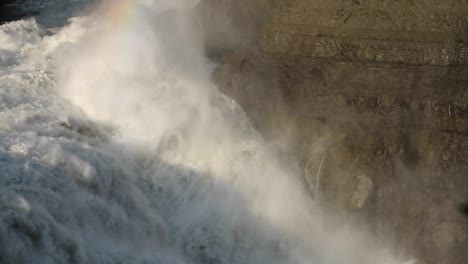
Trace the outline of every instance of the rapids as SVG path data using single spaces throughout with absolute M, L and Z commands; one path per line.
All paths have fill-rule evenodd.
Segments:
M 383 246 L 376 246 L 370 237 L 350 227 L 331 227 L 326 225 L 326 219 L 302 185 L 299 169 L 279 158 L 274 149 L 255 132 L 241 108 L 233 101 L 219 92 L 211 77 L 215 64 L 204 57 L 203 38 L 193 8 L 195 1 L 155 1 L 118 0 L 104 2 L 103 7 L 85 6 L 89 1 L 69 1 L 70 7 L 60 1 L 29 1 L 30 7 L 43 12 L 35 17 L 0 25 L 0 263 L 178 263 L 231 264 L 236 263 L 393 264 L 402 262 Z

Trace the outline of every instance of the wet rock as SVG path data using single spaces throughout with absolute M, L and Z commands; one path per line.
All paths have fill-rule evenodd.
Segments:
M 288 137 L 295 139 L 291 147 L 301 160 L 308 160 L 311 186 L 315 188 L 313 176 L 323 154 L 313 154 L 319 159 L 310 161 L 311 153 L 325 138 L 330 147 L 341 134 L 347 135 L 340 146 L 329 151 L 323 170 L 325 176 L 320 187 L 324 207 L 349 204 L 341 207 L 367 217 L 369 226 L 375 226 L 376 233 L 392 233 L 400 246 L 419 259 L 419 263 L 464 264 L 468 256 L 468 241 L 459 237 L 458 233 L 467 233 L 466 225 L 458 221 L 461 214 L 454 209 L 460 201 L 452 200 L 447 201 L 447 197 L 465 197 L 468 192 L 468 163 L 468 88 L 468 47 L 462 36 L 467 35 L 468 10 L 463 2 L 443 1 L 388 1 L 299 0 L 295 1 L 272 1 L 257 37 L 258 43 L 242 54 L 256 65 L 243 72 L 234 70 L 223 76 L 226 93 L 234 97 L 243 107 L 266 138 L 278 139 L 288 131 Z M 270 108 L 286 112 L 288 123 L 273 113 Z M 370 181 L 365 178 L 357 179 L 355 175 L 374 175 Z M 243 93 L 239 87 L 250 86 L 249 93 Z M 459 210 L 468 216 L 466 205 Z M 255 82 L 251 81 L 252 74 L 256 76 Z M 265 91 L 278 97 L 267 96 Z

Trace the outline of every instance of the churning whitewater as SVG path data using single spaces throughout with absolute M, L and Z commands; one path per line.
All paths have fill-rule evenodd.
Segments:
M 286 166 L 252 128 L 241 108 L 234 102 L 220 93 L 211 79 L 211 72 L 215 66 L 204 57 L 203 37 L 194 8 L 198 1 L 180 0 L 117 0 L 105 1 L 95 8 L 63 9 L 65 4 L 48 4 L 49 11 L 37 17 L 5 24 L 0 27 L 0 263 L 171 263 L 230 264 L 237 263 L 392 264 L 401 263 L 389 251 L 373 245 L 372 240 L 349 228 L 341 227 L 326 228 L 320 211 L 304 189 L 294 166 Z M 65 11 L 71 13 L 64 21 L 54 21 L 54 14 L 63 19 Z

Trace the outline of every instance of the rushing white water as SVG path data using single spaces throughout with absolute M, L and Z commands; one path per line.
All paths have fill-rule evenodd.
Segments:
M 222 95 L 210 79 L 212 65 L 203 57 L 203 43 L 190 8 L 196 2 L 170 1 L 141 1 L 120 0 L 111 2 L 107 8 L 130 1 L 133 8 L 132 17 L 122 18 L 101 10 L 98 14 L 71 18 L 66 25 L 53 29 L 42 26 L 34 19 L 12 22 L 0 27 L 0 263 L 256 263 L 375 264 L 400 263 L 388 251 L 376 246 L 364 236 L 348 228 L 326 229 L 321 215 L 304 190 L 293 167 L 284 165 L 250 125 L 242 110 L 231 100 Z

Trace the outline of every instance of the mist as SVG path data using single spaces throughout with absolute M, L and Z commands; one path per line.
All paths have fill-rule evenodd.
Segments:
M 13 22 L 0 26 L 0 67 L 5 74 L 0 80 L 3 87 L 0 130 L 2 139 L 0 149 L 1 161 L 0 218 L 0 262 L 11 263 L 309 263 L 390 264 L 405 263 L 389 244 L 378 243 L 361 227 L 333 225 L 306 190 L 297 165 L 283 160 L 273 145 L 269 144 L 254 130 L 245 114 L 237 103 L 220 92 L 211 75 L 217 65 L 206 57 L 204 37 L 207 33 L 195 9 L 199 1 L 142 1 L 120 0 L 93 4 L 93 12 L 71 17 L 63 27 L 46 28 L 34 19 Z

